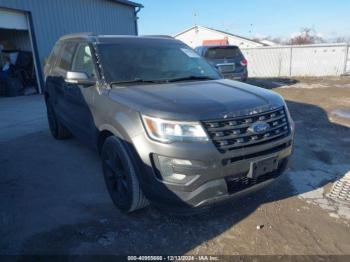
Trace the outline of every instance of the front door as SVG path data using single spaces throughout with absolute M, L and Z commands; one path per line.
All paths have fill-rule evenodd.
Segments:
M 74 127 L 73 133 L 80 139 L 89 144 L 95 141 L 96 133 L 97 130 L 92 113 L 92 106 L 93 98 L 96 93 L 96 85 L 88 86 L 70 83 L 66 83 L 65 88 L 65 101 L 69 109 L 69 126 Z M 91 49 L 88 43 L 80 43 L 77 48 L 71 65 L 70 71 L 86 73 L 91 80 L 96 80 L 96 69 L 92 57 Z

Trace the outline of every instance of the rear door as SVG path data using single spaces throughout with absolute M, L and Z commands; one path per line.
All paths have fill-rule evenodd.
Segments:
M 46 80 L 51 84 L 54 91 L 52 97 L 54 105 L 56 115 L 63 124 L 69 129 L 71 129 L 70 124 L 70 113 L 71 109 L 69 104 L 65 97 L 65 92 L 67 89 L 67 83 L 65 82 L 66 74 L 70 69 L 74 54 L 77 46 L 77 42 L 62 42 L 60 46 L 58 57 L 54 65 L 50 74 L 50 81 Z
M 44 70 L 45 82 L 45 93 L 50 96 L 52 101 L 50 102 L 55 103 L 52 105 L 56 106 L 57 101 L 56 90 L 56 76 L 54 72 L 55 70 L 55 66 L 59 57 L 60 53 L 62 50 L 62 46 L 61 42 L 57 42 L 54 47 L 48 59 L 45 64 Z

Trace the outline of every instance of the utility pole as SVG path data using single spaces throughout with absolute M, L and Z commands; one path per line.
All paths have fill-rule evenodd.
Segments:
M 249 33 L 251 38 L 252 38 L 253 24 L 250 24 L 250 26 Z
M 193 12 L 194 26 L 197 26 L 197 14 L 195 9 Z

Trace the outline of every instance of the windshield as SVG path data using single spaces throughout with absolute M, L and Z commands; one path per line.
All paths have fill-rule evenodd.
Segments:
M 198 77 L 198 79 L 217 79 L 221 77 L 207 62 L 191 49 L 185 45 L 175 42 L 173 43 L 169 41 L 157 43 L 159 41 L 131 41 L 131 43 L 102 43 L 98 44 L 98 51 L 104 74 L 107 82 L 131 82 L 136 80 L 149 81 L 167 81 L 175 79 L 194 80 Z
M 217 47 L 213 48 L 209 48 L 204 56 L 210 59 L 230 59 L 243 56 L 242 55 L 241 52 L 238 47 Z

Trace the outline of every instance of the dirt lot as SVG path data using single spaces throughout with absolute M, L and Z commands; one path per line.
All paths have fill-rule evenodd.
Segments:
M 350 254 L 350 203 L 335 201 L 327 196 L 334 182 L 350 177 L 350 120 L 336 114 L 336 109 L 350 110 L 350 77 L 338 79 L 296 79 L 250 80 L 255 84 L 270 88 L 284 96 L 296 123 L 297 132 L 292 166 L 288 173 L 272 186 L 247 199 L 238 201 L 204 214 L 185 217 L 176 217 L 152 208 L 130 215 L 121 214 L 113 205 L 105 189 L 98 156 L 76 140 L 57 141 L 52 138 L 48 130 L 42 97 L 38 96 L 0 100 L 0 197 L 0 254 L 208 254 Z

